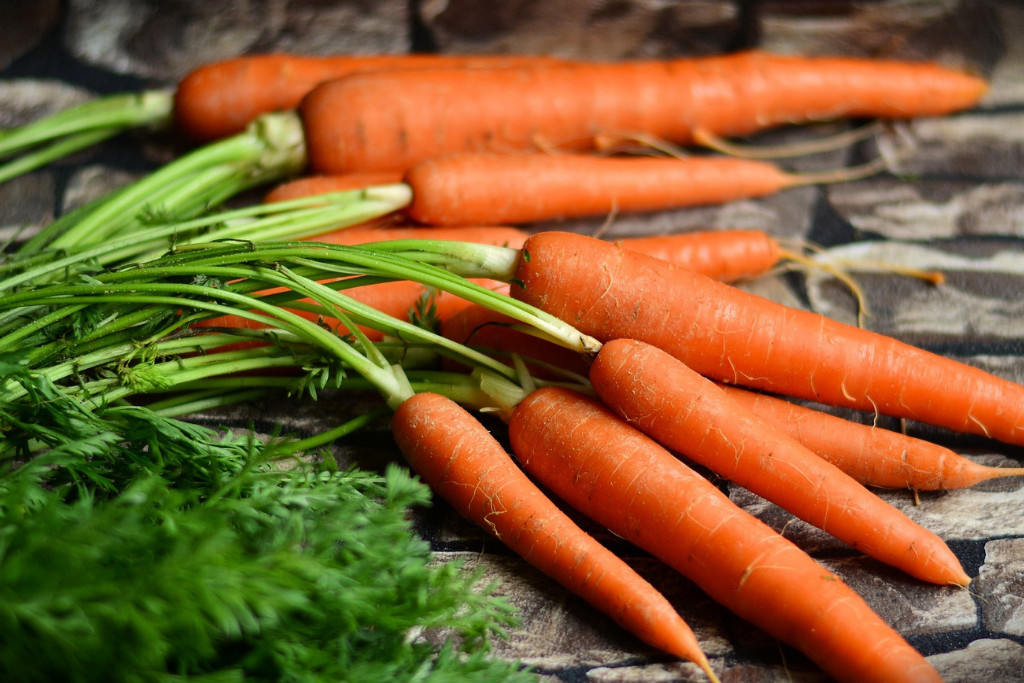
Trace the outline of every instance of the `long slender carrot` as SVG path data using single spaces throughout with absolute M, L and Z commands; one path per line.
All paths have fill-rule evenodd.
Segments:
M 996 478 L 1024 475 L 1024 468 L 1017 467 L 1007 468 L 984 466 L 937 444 L 888 430 L 851 421 L 767 395 L 723 384 L 719 385 L 730 398 L 773 425 L 784 430 L 814 453 L 824 458 L 864 485 L 921 490 L 941 490 L 963 488 Z
M 460 513 L 494 536 L 535 567 L 605 613 L 648 644 L 699 665 L 712 680 L 717 680 L 692 631 L 658 591 L 568 518 L 520 471 L 492 435 L 470 414 L 450 400 L 436 394 L 422 393 L 407 399 L 396 411 L 392 421 L 392 433 L 409 464 L 434 490 Z
M 855 592 L 788 541 L 729 501 L 727 497 L 660 446 L 610 413 L 596 401 L 565 389 L 550 387 L 533 392 L 514 411 L 510 424 L 511 446 L 525 469 L 568 503 L 607 528 L 648 551 L 694 581 L 717 602 L 785 642 L 798 648 L 840 682 L 921 683 L 942 680 L 928 662 L 871 610 Z
M 402 182 L 403 174 L 395 171 L 329 175 L 319 175 L 297 178 L 281 184 L 276 187 L 264 196 L 263 203 L 268 203 L 296 199 L 349 190 L 362 189 L 376 185 L 384 185 Z
M 627 247 L 697 271 L 724 282 L 729 282 L 761 274 L 777 264 L 783 253 L 778 243 L 765 232 L 752 230 L 716 230 L 657 236 L 631 237 L 619 241 Z M 466 201 L 460 187 L 434 188 L 429 181 L 424 185 L 417 183 L 419 168 L 428 166 L 433 162 L 428 160 L 405 175 L 395 172 L 374 172 L 310 176 L 283 183 L 266 195 L 263 202 L 284 201 L 334 192 L 400 182 L 404 179 L 411 183 L 417 200 L 435 206 L 455 206 Z M 500 183 L 488 184 L 490 197 L 474 196 L 477 215 L 495 217 L 502 212 L 500 206 L 511 202 L 549 204 L 544 197 L 563 202 L 546 182 L 535 194 L 512 178 Z M 727 193 L 748 197 L 756 183 L 746 183 L 743 172 L 737 177 L 721 178 L 715 170 L 726 170 L 726 166 L 700 160 L 688 167 L 699 175 L 702 169 L 710 172 L 702 175 L 704 182 L 718 186 L 718 196 L 704 195 L 706 202 L 728 199 Z M 411 232 L 397 239 L 450 239 L 475 242 L 480 240 L 451 233 L 417 234 Z M 597 202 L 606 201 L 605 209 L 612 208 L 619 185 L 605 186 L 604 200 L 599 194 L 592 198 Z M 568 195 L 577 196 L 576 184 L 585 185 L 587 179 L 563 176 L 562 180 L 572 186 Z M 631 173 L 621 188 L 627 192 L 637 181 Z M 474 225 L 466 215 L 466 221 L 450 221 L 460 226 Z M 341 238 L 354 233 L 351 229 L 337 232 Z M 767 166 L 765 175 L 778 174 L 774 167 Z M 440 189 L 444 195 L 430 194 L 433 189 Z M 567 209 L 578 216 L 578 206 Z M 503 157 L 513 169 L 516 162 Z M 509 185 L 516 187 L 516 194 L 508 191 Z M 668 177 L 659 177 L 657 183 L 668 181 Z M 735 169 L 742 171 L 746 165 L 738 164 Z M 525 180 L 532 184 L 535 180 L 526 175 Z M 509 246 L 522 246 L 510 240 Z M 693 186 L 687 186 L 687 191 L 694 192 Z M 504 162 L 495 160 L 498 167 Z M 388 225 L 383 221 L 374 225 Z M 517 199 L 508 199 L 514 194 Z
M 941 114 L 973 106 L 987 88 L 982 79 L 930 65 L 841 58 L 801 58 L 754 53 L 696 59 L 599 64 L 569 63 L 528 67 L 363 73 L 324 83 L 308 94 L 301 104 L 312 168 L 319 173 L 405 169 L 425 159 L 451 153 L 519 151 L 547 146 L 568 149 L 592 149 L 595 135 L 611 133 L 644 134 L 681 144 L 692 142 L 696 131 L 706 130 L 721 136 L 746 134 L 772 126 L 848 116 L 905 117 Z
M 329 80 L 360 72 L 397 69 L 418 70 L 442 67 L 499 67 L 517 64 L 557 61 L 550 57 L 507 55 L 417 55 L 395 54 L 314 56 L 283 54 L 248 55 L 206 65 L 193 70 L 179 83 L 175 98 L 175 119 L 180 130 L 197 141 L 209 141 L 238 133 L 261 114 L 295 108 L 306 94 L 319 84 Z
M 878 334 L 774 303 L 689 271 L 603 241 L 574 234 L 548 232 L 532 236 L 524 246 L 513 280 L 512 295 L 569 322 L 582 332 L 604 341 L 619 338 L 637 339 L 659 347 L 707 377 L 828 404 L 881 412 L 961 431 L 986 435 L 1009 443 L 1024 444 L 1024 387 L 983 371 Z
M 933 583 L 967 585 L 970 581 L 955 556 L 938 536 L 915 523 L 827 461 L 815 455 L 796 440 L 732 400 L 721 389 L 660 349 L 635 340 L 614 340 L 604 344 L 591 366 L 589 376 L 595 391 L 611 409 L 656 441 L 712 469 L 719 475 L 745 487 L 865 553 L 918 578 Z
M 767 162 L 724 157 L 604 157 L 575 154 L 458 154 L 426 159 L 409 168 L 404 181 L 413 189 L 413 201 L 406 211 L 413 220 L 431 225 L 469 225 L 485 222 L 517 224 L 621 212 L 644 212 L 761 197 L 804 182 L 799 176 L 788 174 Z

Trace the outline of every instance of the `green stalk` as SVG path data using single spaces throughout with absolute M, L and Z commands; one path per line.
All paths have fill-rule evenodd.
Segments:
M 111 137 L 127 129 L 143 127 L 158 129 L 170 128 L 173 120 L 173 105 L 174 93 L 170 90 L 153 90 L 140 93 L 115 95 L 96 99 L 25 125 L 0 132 L 0 158 L 13 155 L 43 143 L 69 138 L 85 133 L 105 133 L 105 137 Z
M 116 135 L 119 131 L 115 129 L 101 130 L 86 131 L 68 136 L 43 147 L 26 153 L 19 157 L 4 164 L 0 165 L 0 183 L 6 182 L 50 163 L 97 144 Z
M 305 143 L 301 123 L 296 114 L 290 112 L 265 115 L 256 120 L 244 133 L 201 148 L 161 168 L 139 181 L 91 204 L 87 211 L 77 213 L 72 220 L 58 219 L 21 248 L 19 254 L 34 254 L 46 247 L 64 249 L 100 242 L 138 225 L 145 213 L 177 216 L 206 209 L 210 202 L 223 200 L 225 191 L 230 193 L 300 171 L 306 164 Z M 153 198 L 168 197 L 168 202 L 159 205 Z
M 402 209 L 412 198 L 407 186 L 400 184 L 301 199 L 275 205 L 258 205 L 164 225 L 141 225 L 122 236 L 87 248 L 70 249 L 70 254 L 60 257 L 60 251 L 52 250 L 14 260 L 0 267 L 0 293 L 28 283 L 39 284 L 53 279 L 54 275 L 82 264 L 108 266 L 133 258 L 138 262 L 154 260 L 170 249 L 181 249 L 188 245 L 227 239 L 258 241 L 273 239 L 300 239 L 351 226 Z
M 453 242 L 429 241 L 403 241 L 401 245 L 420 244 L 429 247 L 422 252 L 427 260 L 440 260 L 449 270 L 414 260 L 422 253 L 408 250 L 400 254 L 390 254 L 387 242 L 356 246 L 297 243 L 263 243 L 244 248 L 213 246 L 204 254 L 199 246 L 192 254 L 178 254 L 150 265 L 159 268 L 179 257 L 189 262 L 189 267 L 212 267 L 258 259 L 275 262 L 289 262 L 309 267 L 301 276 L 317 280 L 359 274 L 415 281 L 490 308 L 537 329 L 540 336 L 580 353 L 593 354 L 600 348 L 600 342 L 555 317 L 527 304 L 497 293 L 465 279 L 469 277 L 485 277 L 508 282 L 513 279 L 515 268 L 509 264 L 518 263 L 519 251 L 502 247 Z M 480 259 L 471 258 L 476 254 L 482 255 Z

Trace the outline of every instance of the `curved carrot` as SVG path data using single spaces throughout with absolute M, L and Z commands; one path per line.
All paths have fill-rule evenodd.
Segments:
M 396 54 L 311 56 L 282 54 L 244 56 L 205 65 L 192 71 L 179 83 L 175 98 L 175 117 L 180 130 L 197 141 L 209 141 L 238 133 L 261 114 L 295 108 L 304 96 L 320 83 L 351 74 L 368 71 L 397 69 L 416 70 L 443 67 L 487 67 L 539 62 L 555 62 L 555 58 L 528 56 L 502 55 L 415 55 Z
M 674 655 L 697 663 L 712 680 L 717 680 L 692 631 L 662 595 L 623 562 L 573 523 L 515 466 L 502 447 L 474 417 L 452 401 L 436 394 L 422 393 L 404 401 L 392 418 L 392 431 L 399 447 L 411 466 L 434 490 L 461 514 L 487 531 L 532 565 L 615 620 L 619 624 L 649 644 Z
M 435 70 L 428 72 L 396 71 L 358 74 L 319 85 L 301 103 L 312 167 L 318 173 L 342 173 L 357 170 L 403 170 L 424 159 L 453 153 L 523 151 L 545 146 L 579 150 L 593 148 L 593 136 L 610 133 L 643 134 L 682 144 L 692 142 L 696 131 L 706 130 L 721 136 L 741 135 L 777 125 L 852 116 L 875 117 L 906 117 L 941 114 L 975 105 L 986 89 L 984 80 L 931 65 L 839 58 L 805 58 L 770 55 L 756 52 L 706 58 L 602 64 L 567 63 L 492 69 Z
M 785 173 L 770 163 L 726 157 L 657 158 L 653 157 L 600 157 L 575 154 L 558 155 L 538 154 L 459 154 L 427 159 L 410 167 L 404 181 L 413 189 L 413 201 L 405 211 L 415 221 L 433 225 L 467 225 L 485 222 L 517 224 L 621 212 L 644 212 L 724 202 L 764 196 L 802 182 L 801 178 Z
M 568 503 L 610 530 L 659 558 L 695 582 L 717 602 L 781 640 L 798 648 L 837 680 L 852 683 L 922 683 L 942 680 L 928 662 L 871 610 L 855 592 L 788 541 L 732 503 L 726 496 L 664 449 L 616 417 L 595 401 L 565 389 L 550 387 L 533 392 L 514 410 L 509 428 L 512 447 L 523 467 Z
M 602 340 L 631 337 L 661 348 L 706 377 L 828 404 L 874 411 L 1024 445 L 1024 387 L 980 370 L 871 332 L 777 304 L 689 271 L 599 240 L 571 233 L 537 233 L 526 242 L 511 294 L 568 322 L 584 333 Z
M 918 578 L 932 583 L 968 585 L 971 581 L 952 552 L 939 537 L 915 523 L 827 461 L 819 457 L 784 432 L 744 408 L 715 385 L 660 349 L 634 340 L 614 340 L 603 345 L 588 373 L 595 391 L 610 408 L 653 439 L 767 499 L 865 553 Z
M 726 385 L 719 385 L 730 398 L 774 426 L 782 429 L 813 452 L 827 460 L 862 484 L 879 487 L 925 490 L 940 490 L 964 488 L 995 478 L 1024 475 L 1024 468 L 1001 468 L 981 465 L 943 446 L 895 432 L 854 422 L 770 396 Z

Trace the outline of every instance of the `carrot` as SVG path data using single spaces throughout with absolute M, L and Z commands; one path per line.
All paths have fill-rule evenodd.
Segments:
M 732 137 L 779 125 L 850 116 L 900 118 L 941 114 L 975 105 L 987 87 L 984 80 L 931 65 L 842 58 L 800 58 L 752 52 L 709 58 L 600 64 L 569 63 L 490 69 L 399 71 L 356 74 L 319 85 L 300 104 L 312 168 L 319 173 L 343 173 L 358 170 L 405 170 L 420 160 L 452 153 L 534 150 L 541 146 L 581 150 L 593 148 L 594 136 L 607 133 L 645 134 L 683 145 L 692 142 L 697 131 Z
M 464 225 L 485 222 L 517 224 L 621 212 L 644 212 L 725 202 L 764 196 L 805 182 L 797 176 L 786 174 L 770 163 L 725 157 L 690 157 L 682 159 L 662 157 L 601 157 L 573 154 L 459 154 L 428 159 L 411 166 L 404 178 L 413 191 L 413 202 L 405 211 L 415 221 L 435 225 Z
M 683 454 L 720 475 L 777 504 L 802 519 L 871 556 L 920 579 L 934 583 L 967 585 L 970 581 L 956 557 L 938 536 L 916 524 L 830 463 L 815 455 L 787 434 L 746 409 L 706 379 L 658 348 L 634 340 L 614 340 L 604 345 L 591 366 L 589 376 L 597 395 L 615 412 L 662 445 Z
M 180 130 L 194 140 L 204 142 L 239 133 L 261 114 L 295 108 L 306 94 L 322 82 L 358 72 L 395 69 L 418 70 L 442 67 L 488 67 L 540 62 L 551 63 L 558 60 L 547 57 L 507 55 L 405 55 L 399 54 L 308 56 L 281 54 L 243 56 L 214 63 L 197 68 L 180 81 L 175 97 L 175 119 Z
M 696 270 L 716 279 L 729 282 L 763 273 L 776 264 L 782 254 L 779 244 L 764 232 L 751 230 L 721 230 L 669 235 L 626 238 L 622 243 L 632 250 L 648 254 Z M 334 192 L 400 182 L 404 175 L 394 172 L 310 176 L 282 184 L 266 195 L 263 202 L 284 201 Z M 509 202 L 511 195 L 526 203 L 554 196 L 548 183 L 537 189 L 538 197 L 529 197 L 532 191 L 526 188 L 535 181 L 526 175 L 527 186 L 519 185 L 519 179 L 507 179 L 498 186 L 500 193 L 495 196 L 491 185 L 491 197 L 474 196 L 479 216 L 495 217 L 502 211 L 494 206 L 500 202 Z M 462 188 L 449 185 L 439 188 L 427 181 L 425 185 L 418 182 L 421 167 L 436 163 L 429 160 L 413 168 L 404 178 L 411 183 L 418 202 L 435 206 L 461 204 L 465 199 Z M 449 239 L 474 242 L 479 240 L 452 233 L 450 238 L 436 231 L 433 235 L 411 233 L 399 239 Z M 687 166 L 699 174 L 701 167 L 715 175 L 716 167 L 722 171 L 730 164 L 703 163 L 710 160 L 688 160 L 701 162 Z M 606 210 L 612 208 L 619 185 L 605 187 Z M 735 192 L 737 196 L 746 196 L 750 191 L 750 184 L 723 191 L 714 201 L 725 200 L 724 192 Z M 573 188 L 583 181 L 563 176 L 563 180 Z M 628 173 L 624 189 L 634 185 L 636 178 Z M 457 221 L 458 226 L 473 225 L 468 216 L 465 221 Z M 506 190 L 512 182 L 517 189 L 514 195 Z M 476 189 L 467 175 L 470 193 Z M 341 236 L 354 233 L 349 229 L 337 233 Z M 728 187 L 736 178 L 731 177 L 722 186 Z M 501 157 L 513 167 L 515 162 L 508 157 Z M 495 165 L 500 168 L 505 162 L 495 158 Z M 509 246 L 520 247 L 521 243 L 510 240 Z M 570 206 L 566 210 L 575 214 L 579 210 Z M 765 169 L 769 175 L 775 168 L 768 165 Z M 603 201 L 599 194 L 592 198 L 598 202 Z M 736 164 L 737 170 L 743 170 L 745 164 Z M 672 161 L 647 159 L 634 161 Z M 444 192 L 441 196 L 431 191 Z M 680 161 L 670 167 L 685 163 Z
M 397 172 L 378 172 L 376 173 L 357 173 L 338 175 L 323 175 L 298 178 L 282 184 L 270 191 L 263 199 L 263 203 L 269 203 L 322 195 L 333 192 L 362 189 L 376 185 L 383 185 L 397 183 L 402 181 L 402 174 Z
M 510 247 L 520 249 L 530 234 L 517 228 L 501 226 L 470 226 L 447 229 L 443 228 L 428 228 L 412 226 L 365 227 L 361 226 L 329 232 L 308 238 L 308 240 L 343 245 L 354 245 L 396 240 L 434 240 L 468 242 Z
M 660 347 L 706 377 L 827 404 L 883 413 L 1024 445 L 1024 387 L 983 371 L 878 334 L 774 303 L 689 271 L 602 241 L 574 234 L 550 232 L 533 235 L 524 246 L 511 290 L 512 295 L 569 322 L 582 332 L 600 339 L 633 338 Z
M 718 681 L 691 630 L 661 594 L 617 557 L 572 522 L 516 467 L 500 445 L 475 418 L 452 401 L 434 393 L 416 394 L 399 405 L 392 420 L 392 431 L 399 447 L 411 466 L 434 490 L 460 513 L 501 541 L 533 566 L 591 604 L 649 644 L 700 666 L 713 681 Z
M 626 249 L 651 256 L 722 282 L 733 282 L 762 275 L 778 264 L 780 259 L 785 255 L 778 242 L 765 232 L 754 230 L 713 230 L 665 235 L 625 238 L 614 241 Z
M 839 681 L 921 683 L 941 680 L 936 671 L 850 588 L 791 543 L 736 506 L 716 488 L 646 436 L 619 419 L 595 401 L 566 389 L 549 387 L 535 391 L 516 407 L 508 428 L 513 449 L 525 469 L 572 506 L 619 535 L 656 556 L 693 581 L 721 605 L 801 651 Z
M 863 484 L 878 487 L 924 490 L 941 490 L 963 488 L 996 478 L 1024 475 L 1024 468 L 1003 468 L 983 466 L 940 445 L 888 430 L 854 422 L 770 396 L 726 385 L 719 385 L 730 398 L 774 426 L 782 429 L 816 454 L 824 458 Z

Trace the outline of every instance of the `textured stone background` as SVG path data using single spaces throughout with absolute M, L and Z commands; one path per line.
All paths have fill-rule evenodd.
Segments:
M 0 126 L 12 125 L 99 94 L 170 84 L 199 63 L 240 53 L 278 50 L 318 53 L 349 51 L 545 52 L 566 56 L 605 58 L 714 53 L 755 46 L 780 52 L 824 53 L 929 59 L 977 70 L 992 79 L 992 91 L 977 111 L 895 126 L 875 142 L 793 163 L 792 169 L 810 170 L 855 164 L 882 152 L 891 158 L 893 174 L 841 185 L 790 190 L 764 200 L 645 216 L 618 216 L 608 236 L 728 227 L 763 228 L 777 237 L 818 242 L 832 256 L 855 262 L 883 261 L 945 271 L 948 282 L 938 288 L 894 275 L 866 274 L 859 277 L 872 311 L 868 327 L 1024 382 L 1024 183 L 1024 9 L 1018 2 L 937 0 L 739 2 L 643 0 L 345 0 L 68 0 L 0 0 Z M 849 582 L 951 681 L 1024 681 L 1024 488 L 1019 478 L 964 491 L 923 495 L 918 506 L 906 492 L 881 492 L 882 496 L 946 538 L 975 580 L 970 591 L 921 585 L 866 559 L 740 488 L 729 487 L 735 501 L 780 530 Z M 499 655 L 520 658 L 552 681 L 699 681 L 697 668 L 656 654 L 513 557 L 440 504 L 417 520 L 441 555 L 483 564 L 521 611 L 524 625 L 497 647 Z M 130 180 L 177 151 L 173 141 L 130 136 L 0 187 L 0 242 L 24 235 L 86 199 Z M 724 682 L 825 681 L 802 656 L 726 613 L 685 580 L 603 530 L 590 528 L 665 592 L 694 627 Z M 276 401 L 196 418 L 209 422 L 308 433 L 366 405 L 371 398 L 346 395 L 296 405 Z M 853 300 L 831 279 L 785 274 L 747 284 L 756 293 L 852 322 Z M 383 423 L 339 446 L 339 454 L 375 468 L 398 457 Z M 985 463 L 1021 463 L 1020 450 L 910 425 L 911 431 L 942 441 Z M 836 125 L 763 135 L 766 143 L 836 132 Z M 560 226 L 589 233 L 602 226 L 599 220 Z

